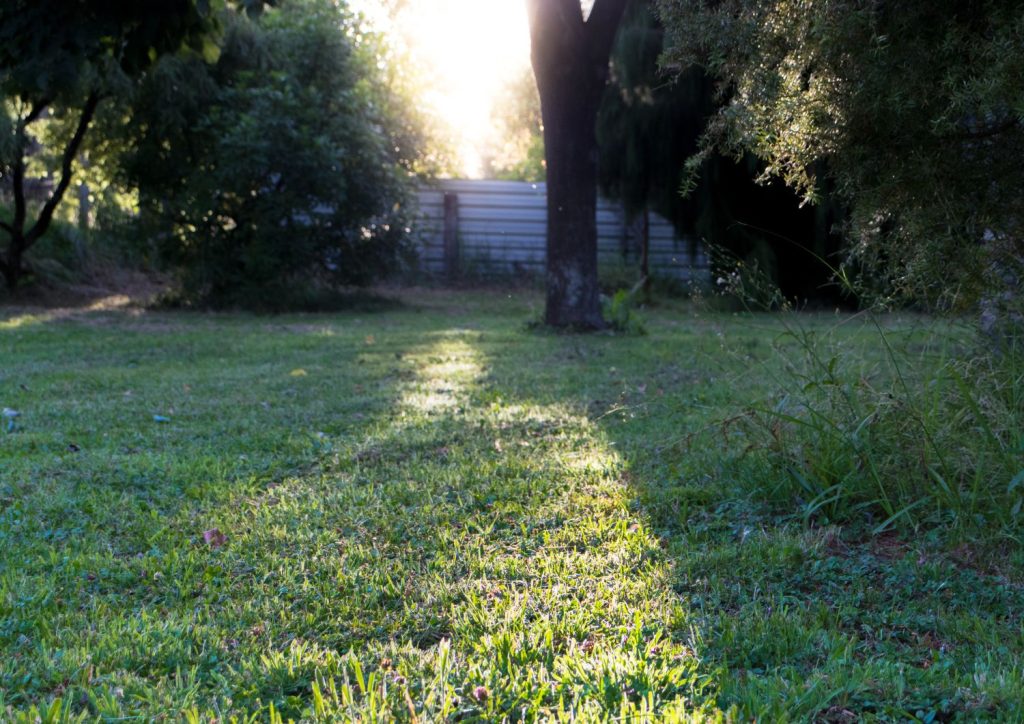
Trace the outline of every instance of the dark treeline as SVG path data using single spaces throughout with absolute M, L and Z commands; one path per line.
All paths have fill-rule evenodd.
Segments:
M 614 48 L 611 76 L 599 116 L 600 180 L 603 192 L 624 202 L 628 213 L 639 214 L 646 205 L 673 222 L 680 234 L 710 246 L 716 275 L 732 270 L 738 262 L 757 270 L 786 297 L 803 301 L 852 303 L 852 294 L 835 283 L 833 269 L 841 262 L 843 246 L 841 227 L 845 215 L 839 202 L 825 194 L 816 205 L 804 203 L 801 194 L 778 179 L 762 179 L 766 166 L 751 153 L 707 155 L 691 175 L 686 162 L 697 155 L 710 118 L 722 107 L 713 82 L 702 68 L 694 66 L 672 76 L 661 64 L 666 32 L 648 3 L 641 0 L 630 3 Z

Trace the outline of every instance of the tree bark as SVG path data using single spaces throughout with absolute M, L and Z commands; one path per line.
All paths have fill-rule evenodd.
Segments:
M 547 291 L 545 323 L 551 326 L 598 330 L 606 326 L 601 313 L 597 266 L 596 192 L 597 164 L 596 116 L 608 75 L 609 54 L 627 0 L 596 0 L 588 20 L 584 20 L 579 0 L 527 0 L 531 32 L 531 58 L 540 96 L 544 131 L 547 189 Z

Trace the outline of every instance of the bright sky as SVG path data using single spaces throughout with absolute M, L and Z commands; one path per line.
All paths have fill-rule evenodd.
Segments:
M 480 151 L 489 130 L 491 106 L 505 83 L 529 66 L 529 35 L 525 0 L 410 0 L 403 5 L 392 29 L 403 39 L 428 84 L 422 91 L 423 103 L 440 117 L 452 130 L 461 159 L 463 173 L 472 177 L 480 174 Z M 351 4 L 384 25 L 385 14 L 380 0 L 358 0 Z

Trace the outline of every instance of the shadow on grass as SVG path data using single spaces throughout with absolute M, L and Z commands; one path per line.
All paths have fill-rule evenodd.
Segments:
M 1024 701 L 1014 683 L 1023 667 L 1024 649 L 1013 614 L 1024 606 L 1024 585 L 965 565 L 961 549 L 950 552 L 938 538 L 864 539 L 833 527 L 815 528 L 765 509 L 739 481 L 749 463 L 735 443 L 727 444 L 724 421 L 770 390 L 757 376 L 756 356 L 768 353 L 763 340 L 738 336 L 729 355 L 719 337 L 736 336 L 737 329 L 722 330 L 713 318 L 686 321 L 670 330 L 662 323 L 648 339 L 539 336 L 528 366 L 514 356 L 492 355 L 489 360 L 492 389 L 530 391 L 510 399 L 520 406 L 559 405 L 586 416 L 593 437 L 618 456 L 614 474 L 628 488 L 629 507 L 659 544 L 652 554 L 664 571 L 674 613 L 668 620 L 646 619 L 646 636 L 654 630 L 697 652 L 703 670 L 713 677 L 714 702 L 723 709 L 737 707 L 741 718 L 851 721 L 867 716 L 932 719 L 1023 715 Z
M 158 311 L 178 311 L 250 313 L 264 315 L 312 314 L 345 312 L 360 313 L 378 313 L 398 311 L 406 306 L 405 302 L 397 296 L 388 295 L 378 290 L 362 288 L 342 289 L 315 288 L 306 290 L 300 289 L 286 295 L 250 299 L 244 303 L 228 301 L 221 303 L 193 302 L 173 292 L 158 297 L 148 307 Z
M 383 289 L 323 290 L 281 300 L 267 300 L 254 308 L 212 307 L 191 305 L 157 285 L 143 288 L 112 289 L 85 286 L 68 288 L 26 290 L 15 295 L 0 295 L 0 332 L 36 325 L 70 321 L 88 323 L 98 321 L 120 322 L 126 313 L 138 319 L 145 317 L 159 319 L 172 313 L 182 319 L 181 314 L 193 314 L 195 320 L 202 320 L 210 316 L 253 317 L 268 319 L 343 313 L 348 314 L 381 314 L 408 311 L 414 308 L 400 296 Z
M 260 569 L 271 577 L 278 558 L 265 552 L 228 570 L 223 564 L 224 552 L 204 542 L 204 530 L 223 529 L 231 547 L 244 542 L 246 532 L 231 527 L 233 513 L 273 506 L 297 482 L 312 476 L 339 435 L 360 437 L 396 404 L 399 382 L 410 374 L 408 336 L 377 339 L 361 318 L 301 318 L 301 323 L 271 325 L 254 318 L 220 318 L 215 325 L 200 317 L 161 315 L 156 319 L 106 313 L 103 325 L 93 318 L 56 325 L 29 322 L 0 330 L 3 353 L 2 405 L 19 413 L 0 439 L 0 535 L 5 551 L 0 560 L 0 675 L 1 707 L 41 703 L 57 695 L 96 716 L 118 711 L 180 711 L 192 694 L 204 701 L 212 684 L 207 678 L 222 671 L 233 642 L 279 615 L 273 604 L 247 628 L 237 628 L 238 578 Z M 132 693 L 128 700 L 103 698 L 116 689 Z M 75 674 L 85 666 L 98 673 L 94 681 Z M 260 651 L 273 650 L 270 640 L 262 640 Z M 281 591 L 273 590 L 268 601 L 279 601 Z
M 533 335 L 523 331 L 521 316 L 481 317 L 479 300 L 448 302 L 440 294 L 422 307 L 373 318 L 274 320 L 225 317 L 212 327 L 174 329 L 168 334 L 71 324 L 58 335 L 34 328 L 16 336 L 21 363 L 9 372 L 28 387 L 11 399 L 25 411 L 25 427 L 1 453 L 18 486 L 0 494 L 0 536 L 11 546 L 0 565 L 0 626 L 2 704 L 24 707 L 60 696 L 94 716 L 154 716 L 170 711 L 209 717 L 250 712 L 356 720 L 389 712 L 399 719 L 535 718 L 571 712 L 579 718 L 655 718 L 737 705 L 743 718 L 829 718 L 945 712 L 1015 711 L 1019 647 L 1011 643 L 1004 662 L 985 659 L 999 638 L 1011 642 L 1020 589 L 949 567 L 944 560 L 849 546 L 831 531 L 809 531 L 772 519 L 736 492 L 734 468 L 714 435 L 697 436 L 688 448 L 679 441 L 729 413 L 754 386 L 748 369 L 723 358 L 718 321 L 661 319 L 644 338 Z M 151 413 L 173 407 L 169 423 L 153 423 Z M 68 347 L 77 351 L 75 364 L 55 362 Z M 201 534 L 213 528 L 225 539 L 208 545 Z

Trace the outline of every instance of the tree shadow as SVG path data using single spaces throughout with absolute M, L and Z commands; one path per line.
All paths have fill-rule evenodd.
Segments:
M 89 711 L 146 715 L 193 705 L 200 715 L 274 707 L 285 716 L 302 717 L 323 694 L 326 715 L 352 718 L 383 710 L 424 719 L 552 716 L 564 705 L 583 717 L 658 717 L 734 704 L 767 717 L 811 718 L 898 710 L 909 701 L 947 692 L 950 667 L 919 665 L 952 643 L 960 669 L 982 658 L 966 631 L 970 618 L 999 627 L 1018 602 L 1019 590 L 930 561 L 849 546 L 832 533 L 781 522 L 738 493 L 713 420 L 724 419 L 754 386 L 748 365 L 773 353 L 763 344 L 737 338 L 746 366 L 721 361 L 727 319 L 660 316 L 646 338 L 537 335 L 523 331 L 521 314 L 493 315 L 503 300 L 448 300 L 442 292 L 390 316 L 218 317 L 207 328 L 190 322 L 157 335 L 123 325 L 72 325 L 19 336 L 19 354 L 33 361 L 4 371 L 46 402 L 15 398 L 27 412 L 19 448 L 2 448 L 18 488 L 0 491 L 0 533 L 21 539 L 0 567 L 5 592 L 22 606 L 0 634 L 4 649 L 23 645 L 28 655 L 0 675 L 36 677 L 5 702 L 20 706 L 65 692 L 90 695 L 122 689 L 127 697 Z M 71 676 L 87 655 L 97 679 L 82 685 Z M 208 545 L 201 533 L 214 528 L 224 542 Z M 78 351 L 75 362 L 60 361 L 68 344 Z
M 512 399 L 520 406 L 559 405 L 583 417 L 605 449 L 615 451 L 614 474 L 628 490 L 628 508 L 657 543 L 651 555 L 664 572 L 664 583 L 671 591 L 671 616 L 644 620 L 645 635 L 660 634 L 695 653 L 712 681 L 714 705 L 756 718 L 840 720 L 869 716 L 985 716 L 1022 707 L 1017 693 L 1003 684 L 1013 678 L 1022 656 L 1002 643 L 1016 635 L 1006 616 L 1024 605 L 1024 586 L 964 564 L 963 557 L 925 536 L 875 539 L 833 526 L 806 525 L 794 512 L 769 509 L 741 479 L 751 464 L 730 429 L 731 419 L 765 393 L 759 370 L 773 353 L 765 338 L 773 318 L 762 317 L 746 331 L 728 315 L 693 316 L 659 314 L 646 338 L 535 336 L 529 365 L 508 354 L 488 357 L 492 389 L 530 391 Z M 990 653 L 994 646 L 1008 652 L 1004 662 L 993 664 Z M 978 670 L 988 670 L 994 679 L 976 679 Z

